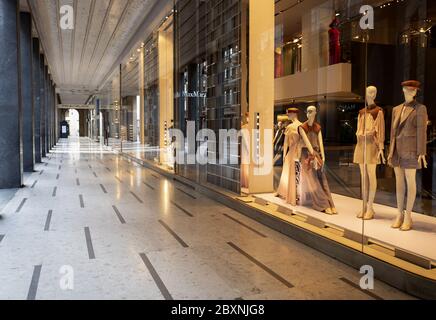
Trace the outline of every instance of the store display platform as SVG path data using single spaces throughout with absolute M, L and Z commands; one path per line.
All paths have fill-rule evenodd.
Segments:
M 397 209 L 382 205 L 374 205 L 376 216 L 374 220 L 364 222 L 356 217 L 362 207 L 362 201 L 360 200 L 334 194 L 333 196 L 339 215 L 330 216 L 307 207 L 298 206 L 294 207 L 272 194 L 259 194 L 254 196 L 269 203 L 274 204 L 304 215 L 310 217 L 323 221 L 330 226 L 335 226 L 341 229 L 348 230 L 361 235 L 364 229 L 364 235 L 374 242 L 382 244 L 389 248 L 404 250 L 421 256 L 430 260 L 434 263 L 436 262 L 436 223 L 436 218 L 418 214 L 413 214 L 414 224 L 414 230 L 407 232 L 403 232 L 390 227 L 397 215 Z

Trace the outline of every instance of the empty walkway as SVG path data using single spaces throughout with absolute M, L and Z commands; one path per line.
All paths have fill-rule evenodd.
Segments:
M 0 299 L 401 299 L 411 298 L 377 281 L 375 291 L 363 292 L 358 286 L 360 276 L 357 271 L 284 236 L 174 181 L 169 180 L 147 169 L 135 165 L 86 139 L 62 141 L 34 174 L 26 176 L 26 188 L 17 191 L 15 195 L 3 208 L 0 223 Z

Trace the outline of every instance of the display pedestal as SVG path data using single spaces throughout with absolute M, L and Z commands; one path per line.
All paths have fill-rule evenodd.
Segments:
M 307 216 L 309 221 L 316 221 L 312 219 L 321 220 L 325 225 L 336 229 L 343 230 L 344 238 L 347 233 L 349 239 L 361 243 L 363 238 L 367 239 L 373 243 L 377 243 L 395 252 L 414 252 L 414 261 L 420 257 L 421 265 L 428 265 L 428 260 L 436 265 L 436 246 L 432 245 L 436 242 L 436 218 L 416 213 L 413 214 L 414 224 L 414 229 L 408 232 L 402 232 L 391 228 L 392 222 L 397 215 L 397 209 L 388 206 L 380 205 L 373 205 L 377 216 L 374 220 L 366 221 L 356 218 L 357 213 L 361 210 L 362 204 L 361 200 L 334 194 L 333 198 L 338 209 L 339 215 L 329 216 L 314 210 L 310 208 L 299 206 L 294 207 L 288 204 L 283 200 L 274 196 L 271 192 L 270 194 L 260 194 L 254 196 L 279 207 L 280 212 L 285 214 L 289 213 L 300 214 Z M 362 237 L 362 226 L 364 231 L 364 237 Z

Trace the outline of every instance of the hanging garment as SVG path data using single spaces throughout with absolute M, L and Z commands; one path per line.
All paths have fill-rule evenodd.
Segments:
M 286 127 L 284 144 L 283 151 L 284 162 L 282 174 L 279 187 L 277 192 L 278 196 L 285 200 L 288 203 L 294 206 L 298 205 L 297 204 L 297 189 L 296 162 L 299 159 L 301 151 L 301 139 L 299 134 L 298 129 L 301 124 L 298 120 Z
M 313 126 L 309 126 L 308 121 L 300 127 L 305 131 L 305 132 L 316 154 L 312 156 L 307 148 L 303 148 L 301 156 L 302 171 L 301 178 L 301 205 L 311 205 L 314 210 L 322 212 L 328 209 L 335 207 L 331 194 L 324 168 L 324 164 L 321 159 L 320 153 L 321 149 L 319 143 L 319 136 L 321 132 L 321 126 L 315 122 Z
M 391 141 L 389 157 L 390 161 L 389 165 L 393 167 L 399 167 L 403 169 L 422 169 L 421 163 L 418 162 L 419 156 L 427 154 L 427 131 L 428 115 L 426 106 L 425 106 L 415 101 L 409 104 L 403 104 L 398 106 L 393 109 L 391 135 Z
M 381 164 L 380 157 L 378 156 L 380 151 L 384 150 L 385 134 L 385 122 L 384 113 L 382 109 L 374 104 L 360 111 L 358 120 L 357 139 L 357 144 L 354 155 L 354 164 Z
M 341 62 L 341 49 L 340 36 L 341 34 L 339 29 L 335 27 L 334 27 L 329 30 L 329 44 L 330 42 L 329 51 L 329 64 L 332 65 L 337 64 Z

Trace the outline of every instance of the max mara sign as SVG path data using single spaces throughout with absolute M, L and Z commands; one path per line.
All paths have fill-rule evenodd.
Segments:
M 207 93 L 205 92 L 196 91 L 190 92 L 185 92 L 185 91 L 181 93 L 181 94 L 177 92 L 175 96 L 177 98 L 183 97 L 186 98 L 205 98 L 207 97 Z

